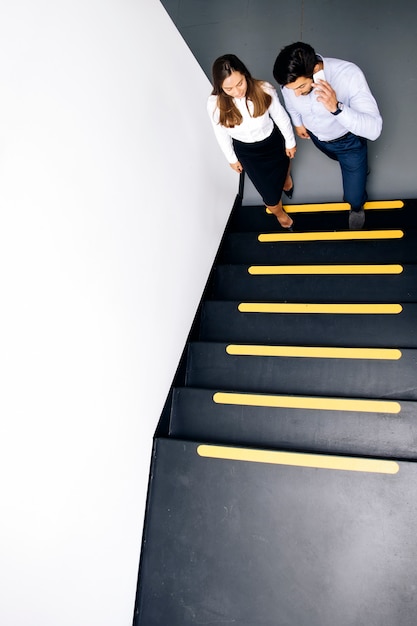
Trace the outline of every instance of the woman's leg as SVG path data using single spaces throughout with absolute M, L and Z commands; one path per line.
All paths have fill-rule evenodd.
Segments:
M 293 186 L 293 181 L 290 173 L 291 165 L 291 161 L 288 167 L 286 178 L 284 182 L 283 189 L 284 191 L 288 191 L 292 190 Z
M 289 175 L 289 167 L 290 161 L 284 150 L 284 140 L 278 128 L 274 127 L 272 134 L 262 142 L 254 144 L 246 144 L 233 139 L 233 143 L 236 154 L 247 175 L 260 195 L 267 209 L 276 216 L 278 221 L 283 228 L 290 228 L 294 221 L 287 215 L 283 209 L 281 197 L 284 183 Z M 291 176 L 288 180 L 291 184 Z
M 266 205 L 267 209 L 276 216 L 278 221 L 283 228 L 289 228 L 293 225 L 293 221 L 291 217 L 285 212 L 282 205 L 281 199 L 277 205 L 271 206 Z

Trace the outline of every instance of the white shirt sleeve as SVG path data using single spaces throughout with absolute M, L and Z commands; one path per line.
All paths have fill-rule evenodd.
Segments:
M 304 125 L 301 113 L 291 106 L 290 91 L 286 88 L 282 89 L 282 93 L 284 100 L 285 107 L 293 123 L 294 127 L 299 127 Z
M 280 130 L 285 140 L 285 147 L 288 149 L 295 147 L 296 143 L 290 117 L 280 102 L 276 90 L 268 83 L 264 83 L 264 90 L 271 95 L 272 101 L 268 111 L 271 117 Z
M 219 124 L 219 111 L 217 107 L 217 96 L 212 96 L 209 97 L 207 105 L 207 109 L 217 141 L 228 162 L 231 163 L 236 163 L 238 160 L 234 150 L 231 136 L 225 127 Z
M 380 136 L 382 129 L 382 119 L 376 102 L 370 90 L 364 75 L 360 69 L 356 68 L 356 72 L 347 88 L 349 96 L 346 102 L 341 99 L 344 105 L 342 112 L 338 116 L 338 122 L 344 126 L 346 130 L 360 137 L 366 138 L 370 140 L 375 140 Z

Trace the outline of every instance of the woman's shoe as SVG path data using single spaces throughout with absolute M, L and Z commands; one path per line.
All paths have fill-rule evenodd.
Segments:
M 291 199 L 293 195 L 294 189 L 294 184 L 292 184 L 291 188 L 288 190 L 283 189 L 283 191 L 288 198 Z M 291 175 L 291 180 L 293 181 L 292 177 Z
M 288 190 L 283 190 L 286 196 L 290 199 L 292 198 L 294 189 L 294 185 Z
M 292 231 L 293 225 L 294 225 L 294 221 L 286 214 L 285 213 L 285 217 L 289 218 L 292 221 L 288 224 L 290 225 L 286 225 L 282 224 L 280 217 L 276 216 L 279 223 L 282 228 L 287 231 Z

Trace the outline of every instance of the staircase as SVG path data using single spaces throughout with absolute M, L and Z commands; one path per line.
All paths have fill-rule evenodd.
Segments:
M 417 617 L 417 229 L 417 200 L 367 203 L 365 230 L 356 232 L 347 231 L 347 204 L 288 205 L 297 231 L 285 233 L 263 207 L 243 206 L 237 199 L 193 328 L 155 436 L 134 621 L 134 626 L 238 625 L 255 626 L 415 626 Z

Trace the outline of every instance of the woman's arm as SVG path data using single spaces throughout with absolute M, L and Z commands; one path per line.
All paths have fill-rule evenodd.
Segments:
M 296 142 L 290 117 L 289 116 L 280 102 L 276 90 L 268 83 L 264 83 L 264 90 L 271 95 L 272 101 L 268 111 L 271 117 L 280 130 L 284 137 L 286 149 L 296 148 Z
M 232 138 L 225 127 L 219 124 L 219 112 L 217 106 L 217 100 L 216 96 L 210 96 L 207 105 L 207 109 L 212 125 L 215 136 L 218 143 L 229 164 L 236 164 L 238 161 L 237 157 L 233 148 Z

